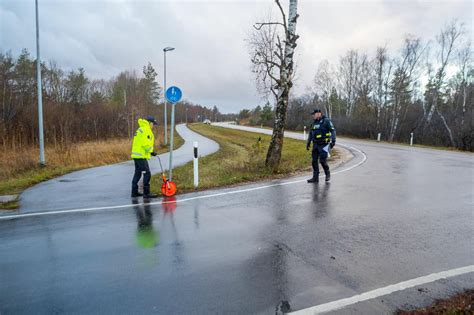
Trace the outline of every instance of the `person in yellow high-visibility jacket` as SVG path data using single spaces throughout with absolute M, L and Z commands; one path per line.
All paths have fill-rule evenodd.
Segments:
M 150 116 L 145 119 L 139 119 L 138 122 L 139 127 L 136 132 L 133 141 L 131 157 L 134 161 L 135 166 L 135 170 L 132 182 L 132 190 L 131 197 L 137 197 L 142 196 L 145 198 L 156 198 L 158 195 L 150 193 L 150 184 L 151 174 L 148 161 L 151 157 L 158 155 L 154 151 L 154 135 L 152 131 L 153 126 L 158 124 L 155 118 Z M 142 175 L 144 171 L 143 184 L 143 194 L 138 192 L 138 183 Z

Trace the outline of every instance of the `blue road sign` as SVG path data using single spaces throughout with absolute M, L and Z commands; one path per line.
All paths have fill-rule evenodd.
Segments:
M 179 102 L 182 96 L 182 92 L 179 88 L 175 86 L 170 86 L 166 91 L 165 95 L 167 100 L 172 103 L 176 103 Z

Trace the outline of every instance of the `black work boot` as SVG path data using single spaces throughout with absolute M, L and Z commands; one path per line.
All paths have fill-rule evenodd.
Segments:
M 157 198 L 158 196 L 157 194 L 151 193 L 147 193 L 149 194 L 145 194 L 144 193 L 143 198 Z
M 142 195 L 144 194 L 136 192 L 132 192 L 131 195 L 132 198 L 144 196 Z
M 326 174 L 325 181 L 328 182 L 330 181 L 331 176 L 329 170 Z
M 308 183 L 318 183 L 319 181 L 319 176 L 313 176 L 313 178 L 307 180 Z

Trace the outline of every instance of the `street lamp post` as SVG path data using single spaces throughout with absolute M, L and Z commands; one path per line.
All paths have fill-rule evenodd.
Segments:
M 39 134 L 40 156 L 40 163 L 43 167 L 45 164 L 44 142 L 43 121 L 42 98 L 42 93 L 41 70 L 40 48 L 39 37 L 39 21 L 38 4 L 38 0 L 35 0 L 36 25 L 36 39 L 37 57 L 36 61 L 37 69 L 37 86 L 38 108 L 38 118 Z
M 167 121 L 167 101 L 165 96 L 164 101 L 164 144 L 166 145 L 168 142 Z M 165 93 L 167 89 L 166 80 L 166 52 L 174 50 L 176 48 L 170 47 L 166 47 L 163 49 L 164 55 L 164 89 Z

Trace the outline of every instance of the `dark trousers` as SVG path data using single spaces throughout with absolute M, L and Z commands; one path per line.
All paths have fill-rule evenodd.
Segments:
M 143 193 L 146 195 L 150 193 L 150 185 L 151 173 L 149 168 L 148 161 L 147 159 L 134 159 L 135 166 L 135 170 L 132 182 L 132 193 L 134 194 L 138 193 L 138 183 L 142 175 L 142 172 L 146 172 L 144 173 L 143 182 Z
M 316 142 L 313 146 L 312 155 L 312 157 L 313 177 L 318 177 L 319 175 L 319 162 L 323 168 L 324 171 L 326 176 L 330 175 L 330 171 L 327 162 L 328 153 L 323 149 L 327 144 L 316 144 Z

